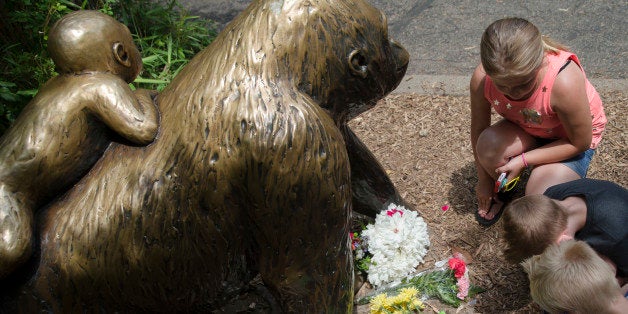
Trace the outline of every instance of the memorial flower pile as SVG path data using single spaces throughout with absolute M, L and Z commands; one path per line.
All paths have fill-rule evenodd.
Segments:
M 368 224 L 361 234 L 353 233 L 352 240 L 357 268 L 367 273 L 367 279 L 373 286 L 379 286 L 401 280 L 416 271 L 416 267 L 422 262 L 430 244 L 427 225 L 417 212 L 395 204 L 390 204 L 387 209 L 377 215 L 373 224 Z
M 426 222 L 416 212 L 395 204 L 391 204 L 377 215 L 373 224 L 369 224 L 360 232 L 351 233 L 352 246 L 356 268 L 366 275 L 367 280 L 374 288 L 373 292 L 357 300 L 358 304 L 370 304 L 371 313 L 419 313 L 424 307 L 422 301 L 435 298 L 448 305 L 456 307 L 471 299 L 478 293 L 483 292 L 482 288 L 472 285 L 469 278 L 469 271 L 463 256 L 457 253 L 451 258 L 438 262 L 433 269 L 416 274 L 416 268 L 422 263 L 430 244 Z
M 369 303 L 371 308 L 379 306 L 379 302 L 376 298 L 382 298 L 381 295 L 385 295 L 389 298 L 394 298 L 406 289 L 413 288 L 417 291 L 420 299 L 425 300 L 435 298 L 450 306 L 456 307 L 460 306 L 463 302 L 469 300 L 485 290 L 470 283 L 467 265 L 462 258 L 453 257 L 445 261 L 438 262 L 435 269 L 423 272 L 415 276 L 405 279 L 399 284 L 377 290 L 373 293 L 358 300 L 357 304 L 364 304 Z

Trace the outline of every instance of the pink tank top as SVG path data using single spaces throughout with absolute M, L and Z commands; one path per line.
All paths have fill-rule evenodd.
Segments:
M 532 96 L 522 101 L 516 101 L 510 100 L 497 90 L 489 76 L 485 76 L 484 95 L 496 112 L 506 119 L 516 124 L 533 136 L 546 139 L 568 138 L 558 115 L 551 108 L 550 99 L 553 85 L 561 67 L 570 59 L 581 67 L 580 63 L 576 55 L 570 52 L 560 51 L 559 54 L 547 53 L 548 68 L 542 82 Z M 589 102 L 593 127 L 591 148 L 595 149 L 601 140 L 607 119 L 604 112 L 603 105 L 598 93 L 585 76 L 586 86 L 586 92 Z

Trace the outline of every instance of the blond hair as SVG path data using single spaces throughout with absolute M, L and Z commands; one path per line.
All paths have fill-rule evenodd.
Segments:
M 536 26 L 523 18 L 512 17 L 498 20 L 489 25 L 484 32 L 482 36 L 480 47 L 481 62 L 487 75 L 496 80 L 502 80 L 514 77 L 525 77 L 537 70 L 542 64 L 544 57 L 547 52 L 556 53 L 560 50 L 568 51 L 567 47 L 541 34 Z
M 567 215 L 564 209 L 559 203 L 544 195 L 527 195 L 513 201 L 505 208 L 503 228 L 504 228 L 504 238 L 506 242 L 506 246 L 504 253 L 508 261 L 515 263 L 519 263 L 528 257 L 542 253 L 548 246 L 556 242 L 567 226 Z
M 530 293 L 533 300 L 545 310 L 551 313 L 571 312 L 594 313 L 601 313 L 610 306 L 619 292 L 619 285 L 615 278 L 614 269 L 606 262 L 585 242 L 574 240 L 566 240 L 548 247 L 542 254 L 529 258 L 521 264 L 528 275 L 530 283 Z

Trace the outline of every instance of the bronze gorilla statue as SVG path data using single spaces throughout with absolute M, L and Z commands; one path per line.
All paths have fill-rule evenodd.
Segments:
M 351 312 L 353 297 L 353 265 L 348 236 L 353 210 L 373 216 L 388 202 L 404 203 L 380 165 L 348 127 L 346 121 L 371 107 L 400 83 L 410 58 L 405 49 L 389 39 L 384 15 L 363 0 L 260 0 L 254 2 L 221 32 L 211 45 L 197 55 L 156 99 L 161 117 L 157 138 L 146 147 L 117 142 L 111 144 L 90 171 L 72 188 L 39 211 L 36 232 L 39 247 L 30 262 L 3 282 L 2 310 L 70 312 L 203 311 L 218 308 L 232 292 L 258 274 L 284 312 Z

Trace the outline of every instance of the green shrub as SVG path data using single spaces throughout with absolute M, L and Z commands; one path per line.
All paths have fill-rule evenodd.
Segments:
M 0 52 L 2 56 L 0 64 L 0 136 L 10 126 L 21 110 L 35 95 L 39 87 L 56 74 L 54 64 L 48 55 L 46 48 L 48 29 L 62 16 L 75 10 L 86 9 L 98 10 L 111 16 L 128 26 L 143 57 L 144 69 L 138 78 L 131 86 L 157 90 L 161 91 L 187 62 L 192 56 L 211 43 L 216 34 L 212 22 L 189 15 L 177 0 L 98 0 L 7 0 L 0 4 Z
M 175 0 L 161 1 L 157 7 L 154 0 L 134 0 L 131 5 L 129 1 L 121 0 L 107 0 L 101 11 L 113 16 L 129 27 L 142 54 L 144 65 L 144 71 L 135 82 L 139 87 L 161 91 L 190 59 L 198 52 L 211 43 L 216 34 L 212 22 L 188 15 L 183 7 Z

